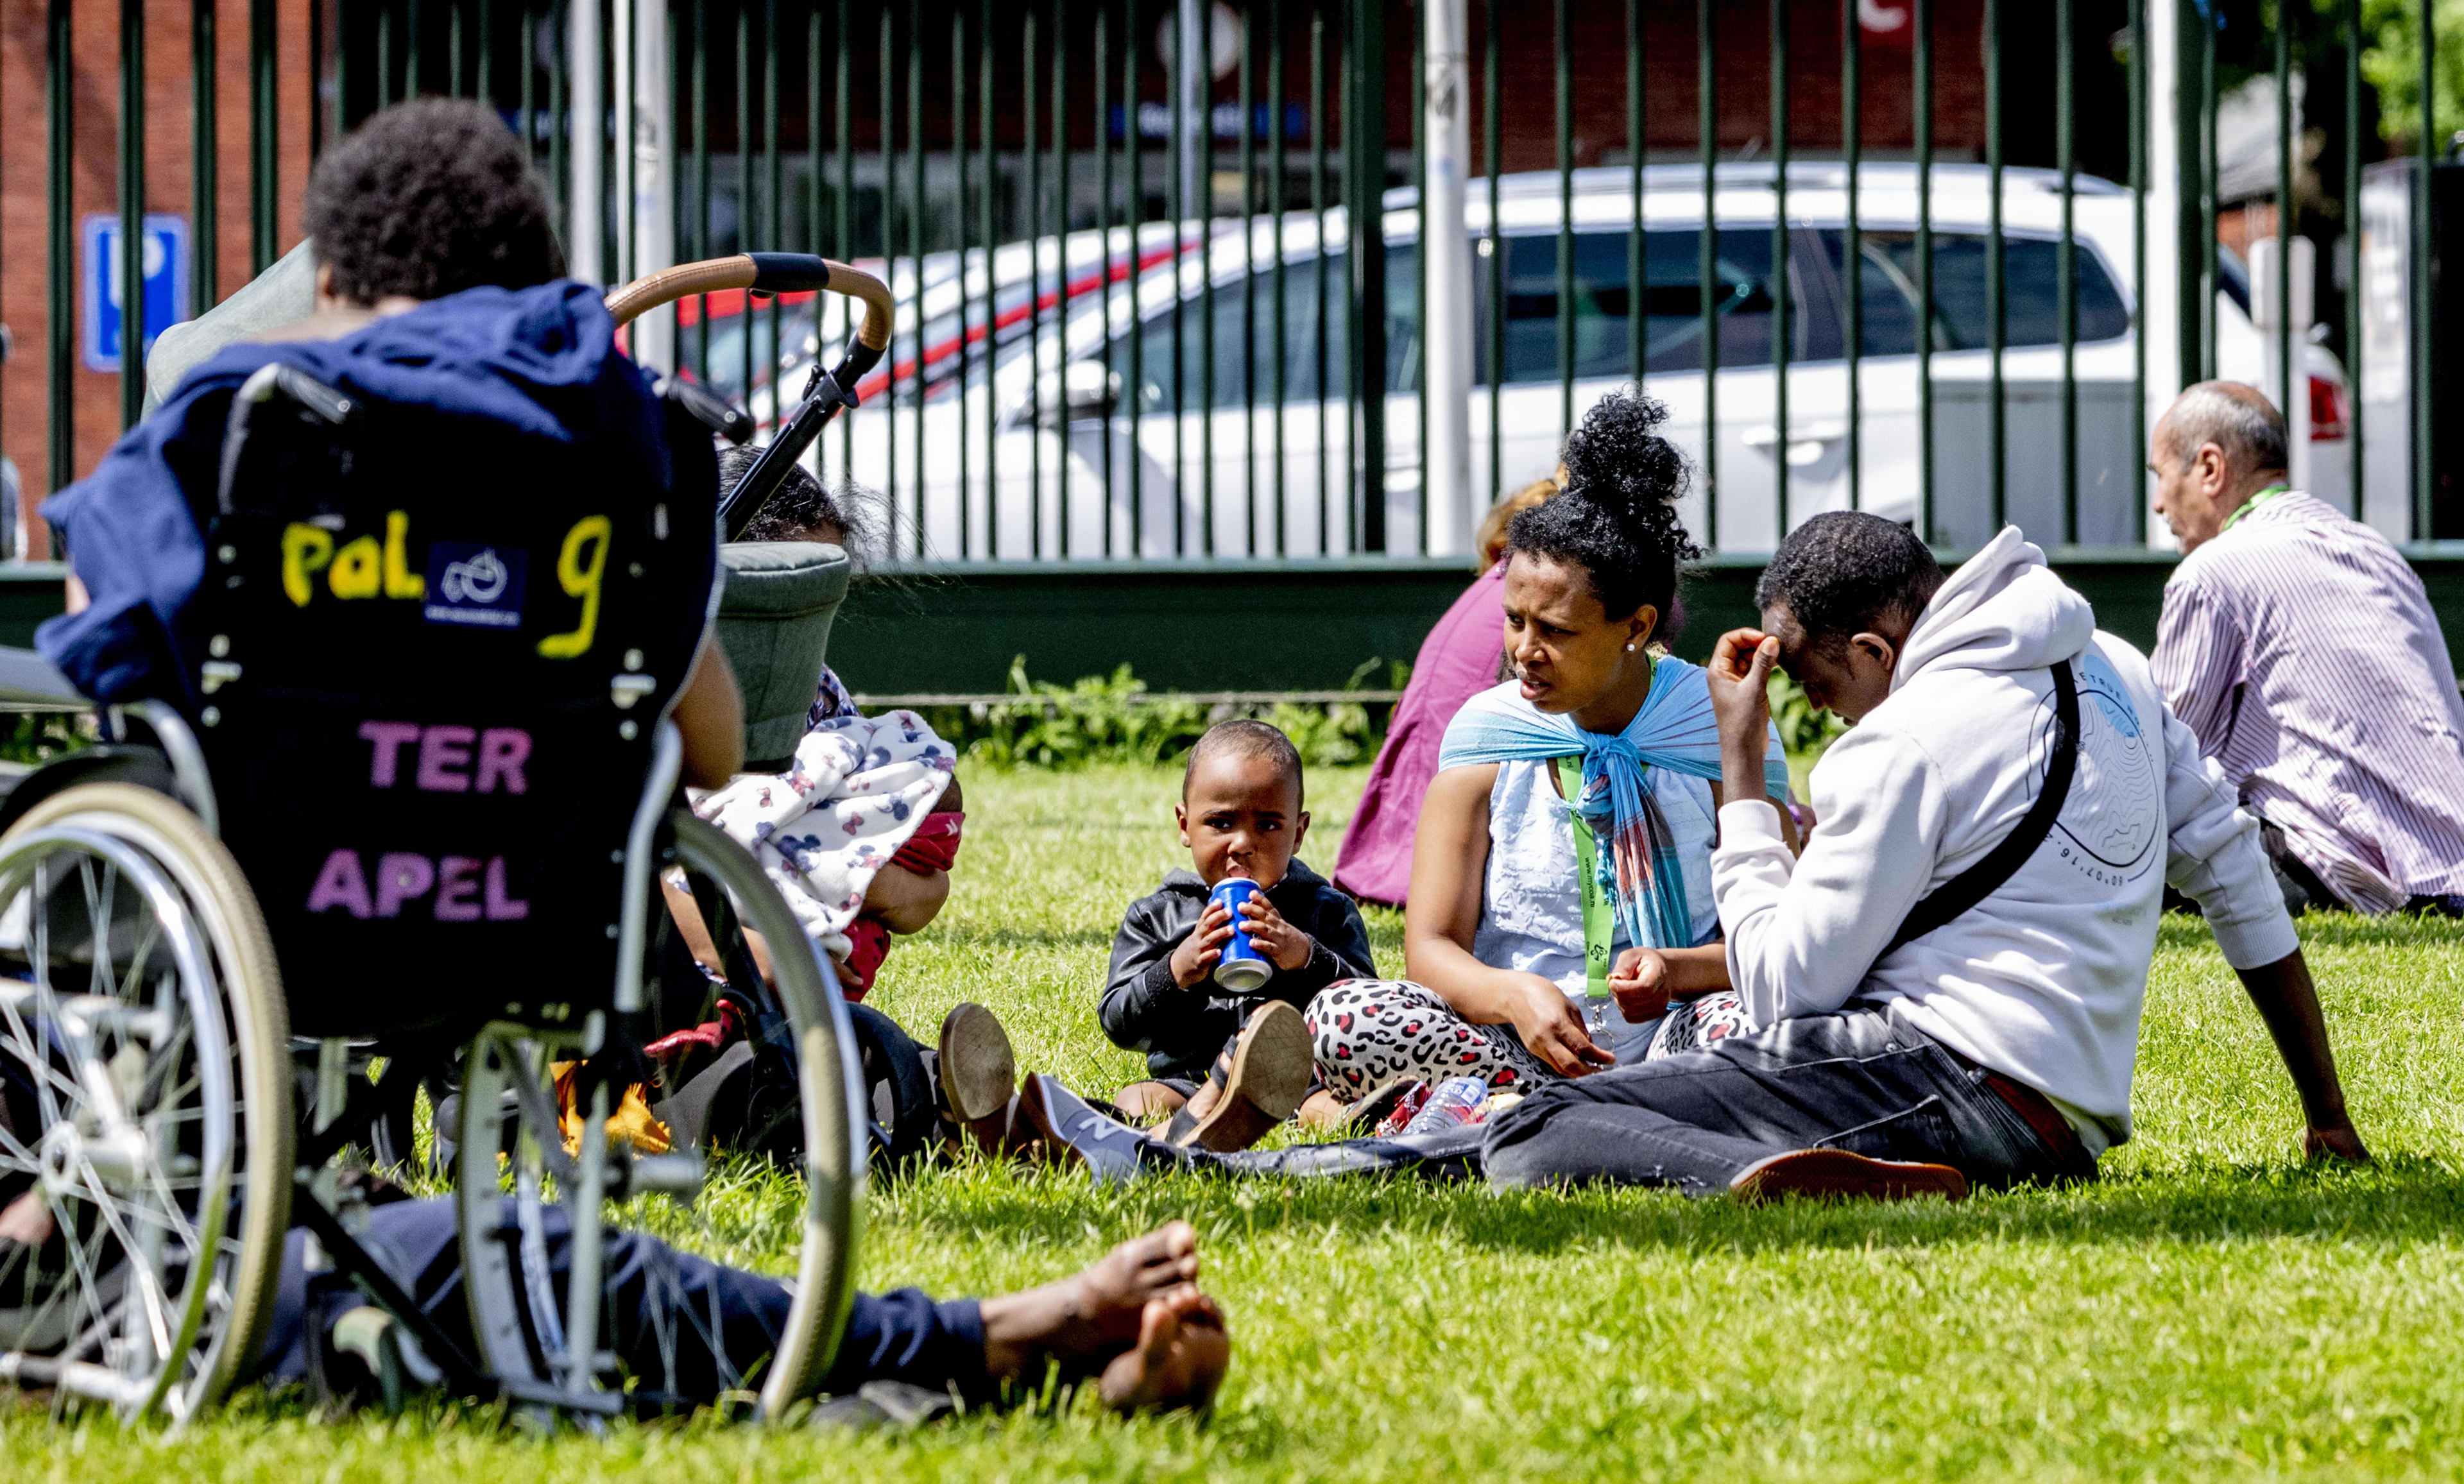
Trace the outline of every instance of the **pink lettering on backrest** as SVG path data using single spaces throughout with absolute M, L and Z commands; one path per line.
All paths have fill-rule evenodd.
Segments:
M 483 794 L 494 791 L 500 777 L 507 792 L 516 795 L 525 794 L 527 787 L 523 767 L 531 752 L 532 740 L 525 730 L 507 728 L 491 728 L 480 733 L 474 789 Z
M 467 772 L 471 759 L 471 746 L 476 733 L 471 727 L 443 725 L 429 728 L 422 733 L 416 782 L 423 791 L 468 792 L 472 784 Z
M 530 909 L 528 902 L 510 899 L 506 893 L 506 862 L 504 857 L 495 857 L 487 862 L 485 872 L 485 909 L 487 918 L 492 921 L 509 921 L 526 919 Z
M 414 723 L 370 721 L 361 724 L 358 736 L 374 744 L 370 779 L 371 787 L 383 789 L 394 786 L 397 776 L 399 748 L 420 737 L 421 729 Z
M 482 908 L 477 897 L 480 888 L 479 872 L 482 862 L 476 859 L 457 856 L 446 856 L 439 863 L 433 915 L 438 922 L 473 922 L 482 920 Z
M 366 919 L 371 911 L 367 885 L 357 852 L 347 848 L 339 848 L 333 851 L 320 870 L 307 903 L 307 911 L 314 914 L 341 906 L 356 918 Z
M 404 904 L 426 894 L 435 883 L 435 869 L 426 857 L 408 853 L 385 853 L 380 860 L 377 872 L 375 916 L 386 918 L 399 916 Z

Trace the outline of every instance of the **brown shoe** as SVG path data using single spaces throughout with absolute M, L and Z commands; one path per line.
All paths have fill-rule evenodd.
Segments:
M 1781 1153 L 1754 1163 L 1731 1182 L 1731 1190 L 1741 1202 L 1761 1203 L 1788 1197 L 1896 1200 L 1936 1195 L 1951 1202 L 1967 1198 L 1968 1181 L 1958 1169 L 1940 1164 L 1882 1161 L 1838 1148 L 1814 1148 Z
M 1248 1148 L 1297 1110 L 1307 1095 L 1314 1069 L 1314 1049 L 1302 1014 L 1287 1002 L 1271 1001 L 1253 1013 L 1234 1042 L 1228 1069 L 1212 1106 L 1177 1143 L 1222 1153 Z
M 950 1120 L 988 1152 L 1001 1153 L 1009 1142 L 1012 1096 L 1018 1082 L 1014 1051 L 1004 1029 L 993 1012 L 979 1004 L 962 1001 L 944 1017 L 937 1041 L 937 1075 Z

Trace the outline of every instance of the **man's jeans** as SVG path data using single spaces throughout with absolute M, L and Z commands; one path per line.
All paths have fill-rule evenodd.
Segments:
M 1834 1015 L 1791 1018 L 1756 1035 L 1730 1037 L 1677 1056 L 1545 1084 L 1487 1124 L 1483 1162 L 1493 1184 L 1525 1187 L 1593 1180 L 1673 1186 L 1696 1195 L 1724 1190 L 1751 1165 L 1777 1153 L 1832 1146 L 1881 1159 L 1944 1164 L 1960 1169 L 1972 1183 L 1991 1186 L 2094 1177 L 2094 1162 L 2074 1143 L 2059 1150 L 1985 1081 L 1988 1074 L 1875 1007 L 1853 1005 Z

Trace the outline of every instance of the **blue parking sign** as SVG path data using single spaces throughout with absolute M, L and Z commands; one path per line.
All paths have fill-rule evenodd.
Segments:
M 108 373 L 121 371 L 122 316 L 119 215 L 98 212 L 84 217 L 82 228 L 83 363 L 91 370 Z M 143 310 L 144 347 L 149 350 L 163 329 L 188 316 L 190 279 L 188 227 L 185 216 L 164 213 L 144 217 Z

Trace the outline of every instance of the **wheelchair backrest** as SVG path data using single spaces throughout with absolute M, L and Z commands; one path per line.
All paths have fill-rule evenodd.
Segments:
M 218 799 L 222 828 L 268 918 L 297 1034 L 373 1036 L 504 1017 L 549 1025 L 578 1019 L 612 994 L 626 833 L 643 793 L 657 722 L 684 682 L 708 620 L 714 577 L 715 469 L 706 430 L 671 414 L 662 438 L 556 440 L 491 420 L 349 396 L 289 380 L 262 403 L 240 394 L 226 441 L 223 506 L 207 530 L 208 574 L 199 600 L 208 648 L 196 722 Z

